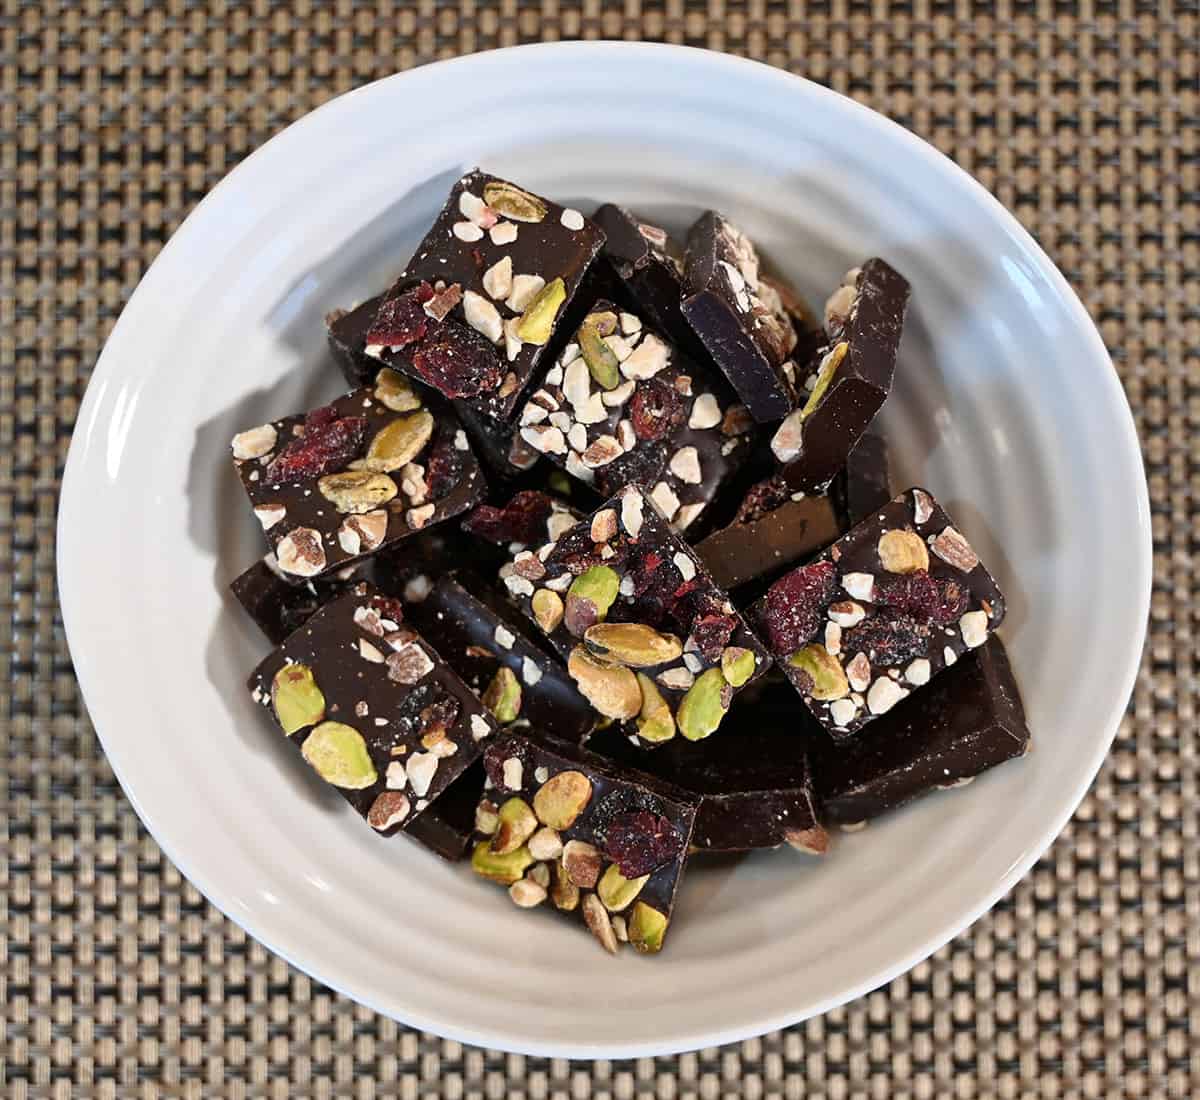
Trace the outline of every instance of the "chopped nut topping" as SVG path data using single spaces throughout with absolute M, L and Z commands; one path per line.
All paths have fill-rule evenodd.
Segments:
M 905 678 L 911 683 L 918 686 L 928 683 L 931 675 L 931 664 L 926 658 L 917 658 L 911 662 L 905 671 Z
M 273 503 L 254 507 L 254 512 L 264 531 L 269 530 L 286 517 L 286 507 L 281 504 Z
M 665 481 L 659 481 L 649 495 L 650 499 L 663 516 L 668 522 L 674 517 L 680 506 L 679 498 Z
M 485 271 L 482 277 L 482 284 L 485 291 L 493 300 L 502 301 L 507 298 L 512 288 L 512 281 L 513 269 L 511 256 L 507 254 Z
M 980 560 L 964 536 L 952 526 L 948 526 L 931 541 L 930 547 L 936 556 L 964 573 L 969 573 L 979 564 Z
M 679 551 L 674 554 L 673 560 L 682 577 L 683 581 L 689 581 L 695 576 L 696 572 L 695 564 L 691 557 L 682 551 Z
M 830 715 L 838 727 L 845 727 L 854 719 L 858 708 L 851 698 L 842 698 L 830 703 Z
M 541 276 L 524 274 L 518 274 L 512 277 L 512 288 L 505 303 L 514 313 L 523 313 L 526 308 L 545 286 L 545 281 Z
M 510 244 L 517 239 L 519 228 L 517 224 L 506 221 L 500 221 L 488 231 L 492 244 L 499 245 Z
M 639 537 L 643 522 L 643 499 L 641 493 L 635 490 L 630 490 L 623 493 L 621 507 L 621 521 L 627 533 L 635 540 Z
M 960 631 L 964 642 L 969 648 L 975 648 L 983 644 L 988 635 L 988 618 L 987 613 L 981 610 L 977 610 L 965 613 L 959 620 Z
M 867 694 L 867 706 L 872 714 L 877 715 L 885 713 L 909 693 L 889 677 L 878 677 L 871 686 Z
M 455 237 L 464 242 L 471 243 L 478 241 L 483 237 L 483 230 L 477 225 L 472 222 L 466 221 L 458 221 L 452 227 L 452 232 Z
M 842 586 L 847 593 L 856 599 L 871 602 L 874 592 L 874 576 L 868 573 L 852 572 L 844 575 L 842 579 Z
M 717 399 L 710 393 L 705 393 L 698 396 L 694 401 L 688 423 L 689 428 L 700 430 L 711 428 L 721 423 L 722 419 L 722 413 Z
M 264 424 L 240 433 L 234 436 L 231 444 L 233 457 L 240 461 L 263 457 L 272 451 L 277 442 L 277 432 L 273 424 Z
M 871 669 L 869 661 L 864 653 L 859 652 L 844 666 L 849 685 L 856 692 L 866 691 L 870 683 L 871 677 Z
M 319 532 L 310 528 L 300 527 L 293 530 L 278 543 L 275 550 L 278 567 L 283 571 L 294 575 L 307 577 L 316 575 L 323 571 L 326 566 L 326 556 Z
M 933 503 L 929 494 L 920 489 L 913 489 L 913 506 L 914 522 L 919 525 L 926 523 L 932 517 Z
M 597 512 L 593 517 L 590 528 L 591 539 L 595 542 L 605 542 L 614 537 L 618 531 L 618 518 L 614 509 L 604 509 Z
M 686 484 L 700 484 L 702 480 L 701 470 L 697 448 L 693 446 L 685 446 L 676 451 L 670 462 L 669 468 L 673 474 Z

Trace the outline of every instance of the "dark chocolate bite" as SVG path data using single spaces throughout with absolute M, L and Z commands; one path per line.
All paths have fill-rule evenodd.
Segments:
M 590 516 L 538 549 L 521 551 L 499 573 L 510 596 L 567 662 L 569 671 L 584 696 L 602 716 L 621 722 L 625 731 L 649 746 L 680 735 L 692 741 L 707 737 L 718 728 L 736 693 L 766 670 L 770 662 L 765 649 L 693 551 L 670 527 L 641 488 L 629 485 Z
M 867 431 L 849 455 L 845 468 L 835 483 L 832 491 L 849 526 L 859 523 L 873 512 L 885 506 L 895 496 L 891 483 L 888 447 L 882 436 Z
M 444 576 L 436 583 L 426 599 L 409 607 L 410 620 L 484 703 L 500 726 L 527 725 L 568 741 L 581 742 L 595 725 L 595 714 L 561 664 L 526 635 L 516 611 L 475 579 L 469 592 L 457 577 Z
M 797 345 L 797 334 L 774 285 L 760 278 L 758 252 L 743 232 L 714 211 L 707 212 L 689 229 L 681 309 L 685 318 L 756 420 L 765 423 L 786 416 L 794 407 L 795 365 L 791 357 Z
M 925 690 L 915 694 L 850 741 L 834 743 L 823 737 L 812 738 L 817 791 L 829 823 L 848 825 L 866 821 L 934 790 L 963 786 L 985 770 L 1030 751 L 1030 737 L 1020 696 L 1002 641 L 993 635 L 983 646 L 966 655 Z
M 364 354 L 365 339 L 384 296 L 377 295 L 348 310 L 338 308 L 325 317 L 328 345 L 331 353 L 348 384 L 354 389 L 370 385 L 381 366 L 378 360 Z
M 797 490 L 823 491 L 846 463 L 848 456 L 883 404 L 891 389 L 910 289 L 908 282 L 882 259 L 874 258 L 848 273 L 844 283 L 826 305 L 827 343 L 809 363 L 801 388 L 800 406 L 781 423 L 770 444 L 789 484 Z
M 1005 616 L 1004 597 L 970 545 L 927 491 L 915 487 L 871 514 L 813 562 L 786 573 L 747 614 L 765 636 L 777 661 L 820 724 L 836 739 L 846 739 L 914 693 L 969 651 L 982 645 Z
M 477 873 L 507 887 L 513 902 L 526 909 L 548 904 L 574 921 L 582 921 L 607 951 L 615 954 L 623 941 L 651 954 L 662 948 L 693 829 L 697 798 L 643 773 L 614 767 L 609 761 L 577 747 L 518 734 L 501 734 L 488 748 L 484 760 L 490 786 L 476 811 L 478 832 L 471 863 Z
M 248 682 L 253 699 L 264 707 L 317 773 L 338 790 L 371 827 L 387 835 L 409 826 L 480 755 L 481 743 L 495 731 L 495 724 L 471 690 L 405 620 L 402 604 L 362 584 L 319 610 L 260 664 Z
M 447 397 L 465 399 L 479 416 L 502 422 L 509 420 L 529 383 L 561 347 L 563 334 L 578 324 L 576 292 L 605 239 L 601 230 L 578 212 L 561 206 L 492 175 L 474 169 L 455 184 L 441 213 L 393 288 L 389 290 L 366 337 L 364 353 L 432 385 Z
M 719 374 L 686 358 L 671 340 L 646 326 L 641 317 L 602 299 L 594 304 L 569 343 L 520 412 L 521 440 L 606 498 L 626 484 L 642 484 L 675 529 L 684 530 L 693 525 L 750 453 L 752 420 Z
M 322 607 L 351 589 L 357 584 L 373 577 L 373 562 L 369 560 L 349 565 L 339 572 L 314 580 L 305 580 L 284 574 L 278 567 L 273 554 L 268 554 L 231 582 L 230 589 L 249 616 L 273 645 L 280 644 Z
M 475 827 L 475 812 L 481 798 L 486 777 L 481 761 L 477 760 L 442 793 L 440 797 L 410 823 L 404 834 L 444 859 L 452 862 L 461 860 L 470 846 Z

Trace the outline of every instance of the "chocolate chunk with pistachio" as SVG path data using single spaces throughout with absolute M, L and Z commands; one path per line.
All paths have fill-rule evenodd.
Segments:
M 471 865 L 478 874 L 506 887 L 513 902 L 522 908 L 551 907 L 587 927 L 606 950 L 614 954 L 626 940 L 641 952 L 656 953 L 662 946 L 691 837 L 697 802 L 695 796 L 638 771 L 622 768 L 584 749 L 543 738 L 502 733 L 489 745 L 484 757 L 488 785 L 476 811 L 477 831 Z
M 496 725 L 473 692 L 405 620 L 401 602 L 361 584 L 318 611 L 260 664 L 248 682 L 253 700 L 266 709 L 317 775 L 336 788 L 373 829 L 389 834 L 409 827 L 477 758 Z
M 668 525 L 650 498 L 639 486 L 628 486 L 587 517 L 535 551 L 523 551 L 501 569 L 501 578 L 510 596 L 540 630 L 547 641 L 566 661 L 579 690 L 601 716 L 621 722 L 623 729 L 646 745 L 656 744 L 678 735 L 694 741 L 716 732 L 736 693 L 767 669 L 769 655 L 693 551 Z
M 965 537 L 927 491 L 914 487 L 874 512 L 811 563 L 787 572 L 749 611 L 750 620 L 762 631 L 776 660 L 816 718 L 835 739 L 848 738 L 925 685 L 969 651 L 982 645 L 1003 619 L 1006 605 L 997 585 Z

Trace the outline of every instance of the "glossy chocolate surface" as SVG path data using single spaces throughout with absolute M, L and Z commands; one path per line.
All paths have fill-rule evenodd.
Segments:
M 475 825 L 475 811 L 482 794 L 485 776 L 481 761 L 477 760 L 444 791 L 440 797 L 411 822 L 403 834 L 450 862 L 461 860 L 469 848 Z
M 377 295 L 348 310 L 335 310 L 326 317 L 327 342 L 332 355 L 348 384 L 355 389 L 371 384 L 382 364 L 376 359 L 365 355 L 364 350 L 366 334 L 370 328 L 380 304 L 383 300 L 383 295 Z
M 869 432 L 864 434 L 849 455 L 844 471 L 836 483 L 838 496 L 849 526 L 857 524 L 873 512 L 885 506 L 895 495 L 891 486 L 890 469 L 887 443 L 882 436 Z
M 269 554 L 232 581 L 229 588 L 247 613 L 272 644 L 278 645 L 303 624 L 318 610 L 362 581 L 372 579 L 374 561 L 365 561 L 347 566 L 345 570 L 314 580 L 303 580 L 283 574 L 278 568 L 273 555 Z

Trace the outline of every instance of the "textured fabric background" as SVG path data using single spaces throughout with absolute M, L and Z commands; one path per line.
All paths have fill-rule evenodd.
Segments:
M 0 654 L 0 838 L 0 1092 L 11 1097 L 715 1097 L 729 1095 L 859 1099 L 1200 1097 L 1200 845 L 1197 838 L 1197 583 L 1192 561 L 1200 546 L 1200 245 L 1196 5 L 1188 3 L 721 2 L 559 0 L 398 4 L 385 1 L 75 4 L 0 0 L 0 611 L 8 628 Z M 1051 852 L 994 912 L 909 975 L 829 1016 L 750 1042 L 682 1057 L 592 1064 L 503 1056 L 409 1031 L 321 988 L 251 941 L 187 885 L 140 826 L 104 762 L 78 695 L 56 605 L 53 534 L 58 480 L 87 375 L 125 299 L 176 225 L 225 172 L 289 121 L 353 85 L 438 58 L 526 41 L 575 37 L 657 38 L 746 54 L 832 85 L 914 128 L 983 181 L 1039 239 L 1081 293 L 1110 347 L 1141 431 L 1153 503 L 1157 578 L 1146 661 L 1112 753 L 1088 798 Z

